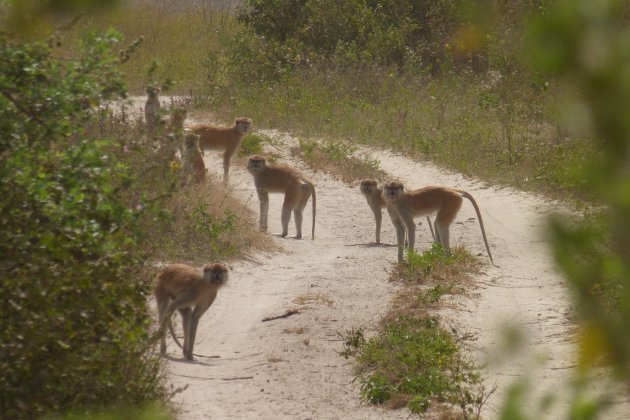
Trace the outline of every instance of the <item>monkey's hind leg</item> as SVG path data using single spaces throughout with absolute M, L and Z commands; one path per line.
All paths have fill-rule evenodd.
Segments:
M 297 205 L 293 211 L 295 220 L 296 228 L 296 239 L 302 239 L 303 212 L 306 206 L 311 195 L 310 186 L 307 184 L 302 184 L 300 190 L 301 196 Z

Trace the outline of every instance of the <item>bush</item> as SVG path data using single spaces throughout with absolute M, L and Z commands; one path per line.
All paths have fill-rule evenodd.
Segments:
M 146 305 L 150 282 L 141 272 L 142 258 L 136 247 L 141 237 L 139 227 L 141 220 L 149 215 L 148 209 L 136 208 L 124 198 L 133 181 L 127 166 L 111 154 L 121 146 L 87 133 L 83 128 L 96 120 L 96 108 L 106 100 L 125 96 L 124 82 L 117 68 L 128 52 L 114 53 L 121 40 L 116 31 L 89 34 L 80 43 L 76 57 L 62 60 L 56 58 L 51 46 L 61 42 L 57 35 L 48 43 L 19 43 L 0 35 L 0 185 L 0 279 L 2 291 L 0 321 L 0 412 L 7 418 L 33 418 L 49 413 L 69 410 L 90 411 L 106 404 L 134 406 L 166 398 L 159 359 L 147 353 L 147 327 L 150 321 Z

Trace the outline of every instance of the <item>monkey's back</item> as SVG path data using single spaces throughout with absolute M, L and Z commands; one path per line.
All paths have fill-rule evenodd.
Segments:
M 191 130 L 194 134 L 198 134 L 200 136 L 199 145 L 201 149 L 218 150 L 224 150 L 231 147 L 234 147 L 239 144 L 243 137 L 242 133 L 236 131 L 234 127 L 228 127 L 208 125 L 199 125 L 192 128 Z
M 176 295 L 181 290 L 188 288 L 197 283 L 203 278 L 202 272 L 200 269 L 184 264 L 171 264 L 166 267 L 156 278 L 154 293 L 159 301 L 160 297 Z
M 433 186 L 429 186 L 407 192 L 407 199 L 409 204 L 413 209 L 414 216 L 419 216 L 426 215 L 445 208 L 456 210 L 455 212 L 460 208 L 463 200 L 458 192 L 447 187 Z
M 312 184 L 312 182 L 296 169 L 285 165 L 268 165 L 265 171 L 265 186 L 268 191 L 273 192 L 284 192 L 293 188 L 299 188 L 304 183 L 308 183 Z

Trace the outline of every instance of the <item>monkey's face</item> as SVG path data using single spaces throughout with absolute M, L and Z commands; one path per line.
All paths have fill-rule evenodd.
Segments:
M 247 169 L 250 173 L 254 175 L 259 173 L 263 171 L 265 168 L 266 162 L 264 157 L 259 156 L 255 155 L 256 156 L 251 156 L 248 161 Z
M 373 195 L 377 190 L 377 182 L 373 180 L 367 179 L 363 180 L 361 180 L 360 185 L 360 190 L 362 194 L 367 195 Z
M 159 88 L 149 86 L 146 88 L 146 92 L 149 97 L 152 98 L 156 97 L 160 90 Z
M 243 133 L 247 133 L 249 131 L 251 123 L 251 120 L 247 118 L 236 118 L 235 123 L 237 130 Z
M 228 270 L 226 266 L 222 264 L 214 263 L 216 264 L 209 264 L 204 267 L 204 279 L 209 282 L 214 286 L 219 287 L 223 285 L 227 282 L 228 278 Z
M 401 198 L 404 193 L 404 187 L 402 183 L 398 182 L 389 182 L 384 185 L 383 192 L 383 197 L 388 201 L 392 202 L 396 201 Z

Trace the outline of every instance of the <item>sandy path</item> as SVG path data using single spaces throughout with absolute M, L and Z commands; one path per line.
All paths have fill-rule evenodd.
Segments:
M 368 246 L 373 239 L 373 216 L 359 192 L 323 175 L 308 173 L 317 184 L 318 202 L 316 240 L 310 240 L 311 205 L 309 201 L 304 217 L 306 238 L 302 240 L 275 238 L 282 251 L 268 255 L 260 255 L 258 264 L 244 262 L 233 264 L 229 286 L 221 290 L 215 303 L 200 322 L 195 352 L 208 355 L 220 355 L 218 359 L 199 358 L 193 362 L 180 361 L 180 350 L 170 341 L 168 370 L 175 385 L 189 385 L 176 399 L 181 405 L 181 419 L 263 418 L 274 419 L 342 418 L 349 419 L 410 418 L 408 411 L 388 412 L 360 403 L 358 384 L 352 382 L 353 363 L 338 354 L 344 347 L 339 335 L 352 327 L 373 326 L 384 312 L 394 289 L 387 281 L 386 268 L 395 257 L 395 248 Z M 251 177 L 238 163 L 231 172 L 230 189 L 258 213 L 258 203 Z M 273 233 L 280 232 L 281 195 L 270 195 L 269 230 Z M 283 314 L 286 310 L 298 307 L 301 313 L 284 319 L 261 323 L 264 317 Z M 212 173 L 220 173 L 221 163 L 216 154 L 206 153 L 206 162 Z M 392 234 L 384 233 L 384 241 L 392 241 Z M 285 330 L 305 328 L 301 334 Z M 335 204 L 339 193 L 347 198 Z M 289 235 L 296 233 L 292 220 Z M 298 304 L 305 300 L 311 303 Z
M 339 335 L 351 328 L 373 326 L 379 320 L 395 290 L 387 281 L 387 269 L 396 256 L 395 246 L 369 246 L 373 239 L 373 220 L 370 210 L 358 191 L 323 174 L 314 174 L 288 156 L 288 148 L 295 140 L 274 131 L 265 131 L 268 135 L 283 139 L 285 147 L 273 149 L 284 161 L 299 167 L 316 182 L 318 194 L 318 218 L 315 241 L 275 238 L 281 252 L 258 256 L 258 263 L 241 262 L 232 265 L 231 279 L 200 323 L 195 352 L 221 356 L 210 359 L 201 357 L 193 362 L 180 361 L 180 350 L 170 341 L 168 370 L 174 385 L 188 385 L 187 389 L 176 396 L 182 419 L 234 418 L 349 419 L 414 418 L 407 410 L 387 411 L 361 403 L 358 398 L 359 386 L 353 382 L 352 363 L 338 354 L 344 347 Z M 566 288 L 560 275 L 556 272 L 541 234 L 548 214 L 560 208 L 533 195 L 507 189 L 496 189 L 457 174 L 450 174 L 430 164 L 421 164 L 387 151 L 364 150 L 381 160 L 381 168 L 412 188 L 433 184 L 447 185 L 470 191 L 480 205 L 497 268 L 487 265 L 473 296 L 456 298 L 443 315 L 445 322 L 460 333 L 473 332 L 474 340 L 467 343 L 473 357 L 484 369 L 486 386 L 498 386 L 483 410 L 483 418 L 496 418 L 508 386 L 524 374 L 530 375 L 536 399 L 547 390 L 556 390 L 565 385 L 575 364 L 572 337 L 574 327 L 567 317 L 570 312 Z M 451 244 L 461 244 L 485 260 L 485 251 L 472 205 L 466 201 L 451 231 Z M 230 192 L 240 197 L 257 215 L 258 203 L 251 177 L 241 163 L 232 166 Z M 505 359 L 500 351 L 503 327 L 507 322 L 526 330 L 527 340 L 520 345 L 521 357 Z M 281 195 L 271 195 L 269 232 L 280 232 Z M 206 163 L 211 174 L 222 173 L 219 156 L 206 152 Z M 395 244 L 395 235 L 390 222 L 384 217 L 382 239 L 385 244 Z M 293 317 L 262 323 L 264 317 L 278 315 L 296 306 L 302 311 Z M 630 411 L 626 397 L 607 418 L 625 418 Z M 545 418 L 563 417 L 567 396 L 563 396 Z M 431 246 L 424 225 L 418 231 L 417 249 L 421 251 Z M 304 232 L 310 232 L 310 201 L 304 219 Z M 292 219 L 289 234 L 295 233 Z

